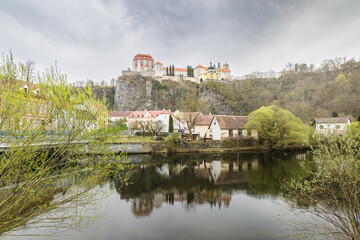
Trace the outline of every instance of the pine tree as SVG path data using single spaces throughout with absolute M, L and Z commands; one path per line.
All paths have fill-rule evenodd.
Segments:
M 166 71 L 166 76 L 169 76 L 169 68 L 167 66 Z
M 332 113 L 332 117 L 335 117 L 333 118 L 338 117 L 338 113 L 335 111 L 333 112 Z
M 173 119 L 171 115 L 169 115 L 169 133 L 172 133 L 173 131 Z

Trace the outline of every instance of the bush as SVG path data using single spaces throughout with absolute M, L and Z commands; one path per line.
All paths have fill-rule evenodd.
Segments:
M 170 152 L 174 149 L 176 142 L 179 138 L 179 134 L 174 132 L 173 134 L 169 135 L 166 137 L 165 138 L 165 143 L 166 149 Z

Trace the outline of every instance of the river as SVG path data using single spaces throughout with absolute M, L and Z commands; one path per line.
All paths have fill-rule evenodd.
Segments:
M 309 155 L 305 153 L 240 153 L 218 154 L 178 154 L 169 156 L 161 155 L 133 155 L 128 157 L 134 164 L 133 168 L 134 172 L 129 180 L 130 184 L 120 189 L 121 183 L 117 176 L 98 187 L 97 191 L 102 194 L 99 200 L 95 201 L 95 205 L 102 209 L 102 216 L 95 219 L 91 227 L 84 228 L 80 231 L 70 230 L 52 238 L 59 239 L 183 239 L 279 239 L 279 234 L 287 233 L 284 229 L 285 223 L 279 220 L 284 216 L 289 217 L 292 213 L 287 205 L 280 197 L 281 185 L 286 179 L 296 178 L 307 173 L 300 167 L 299 161 L 309 159 Z M 26 234 L 34 233 L 41 234 L 46 234 L 48 229 L 41 228 L 21 231 Z M 49 239 L 38 237 L 20 237 L 17 239 Z

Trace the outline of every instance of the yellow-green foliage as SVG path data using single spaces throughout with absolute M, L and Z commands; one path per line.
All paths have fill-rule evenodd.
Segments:
M 352 138 L 355 139 L 359 140 L 360 142 L 360 122 L 354 122 L 352 123 L 347 127 L 346 134 L 347 135 Z
M 106 124 L 104 120 L 107 112 L 103 104 L 95 99 L 89 87 L 81 90 L 72 88 L 67 82 L 65 77 L 56 68 L 52 68 L 46 73 L 40 74 L 30 82 L 22 81 L 27 74 L 23 64 L 15 64 L 11 56 L 4 58 L 0 65 L 0 128 L 1 134 L 0 141 L 1 151 L 6 151 L 0 154 L 0 236 L 12 235 L 11 230 L 41 225 L 62 227 L 61 223 L 67 222 L 71 219 L 76 220 L 71 227 L 77 227 L 76 223 L 81 223 L 86 212 L 73 210 L 77 206 L 81 206 L 91 200 L 91 190 L 102 180 L 107 176 L 116 174 L 112 170 L 122 168 L 123 157 L 114 154 L 103 142 L 103 135 L 99 134 Z M 90 158 L 83 158 L 85 153 L 102 153 L 98 157 L 96 163 Z M 29 85 L 29 92 L 25 92 L 24 85 Z M 47 220 L 51 216 L 51 221 Z
M 257 130 L 261 139 L 265 141 L 270 148 L 274 146 L 282 146 L 292 144 L 309 144 L 309 138 L 311 131 L 310 127 L 306 126 L 300 119 L 294 116 L 291 112 L 284 110 L 277 106 L 272 105 L 272 106 L 261 107 L 260 109 L 254 111 L 249 114 L 249 120 L 245 127 L 247 130 L 255 129 Z
M 333 134 L 324 139 L 320 139 L 317 147 L 313 152 L 313 161 L 316 167 L 316 171 L 308 171 L 309 175 L 299 181 L 293 179 L 283 186 L 284 197 L 296 212 L 294 216 L 298 213 L 307 214 L 306 222 L 291 222 L 292 229 L 298 230 L 301 236 L 309 235 L 312 236 L 321 234 L 327 236 L 327 239 L 360 239 L 359 217 L 360 215 L 360 189 L 359 185 L 360 181 L 360 142 L 346 135 L 342 136 Z M 308 217 L 310 214 L 315 217 L 316 221 Z

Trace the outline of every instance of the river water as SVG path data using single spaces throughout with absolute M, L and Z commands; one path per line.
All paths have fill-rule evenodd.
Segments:
M 115 177 L 98 188 L 107 193 L 96 203 L 104 212 L 101 217 L 95 219 L 94 225 L 101 228 L 83 228 L 81 232 L 73 230 L 67 231 L 54 238 L 61 239 L 208 239 L 280 239 L 279 234 L 285 234 L 284 222 L 278 220 L 278 216 L 294 217 L 285 202 L 279 197 L 282 183 L 287 179 L 296 178 L 305 174 L 304 170 L 299 166 L 299 161 L 309 159 L 308 155 L 304 153 L 233 153 L 229 154 L 179 154 L 170 156 L 160 155 L 139 155 L 129 156 L 130 161 L 134 162 L 134 172 L 129 181 L 129 185 L 120 188 L 120 181 Z M 34 233 L 45 234 L 47 229 L 37 229 Z M 18 237 L 22 239 L 44 239 L 41 237 Z M 33 229 L 24 233 L 32 233 Z

